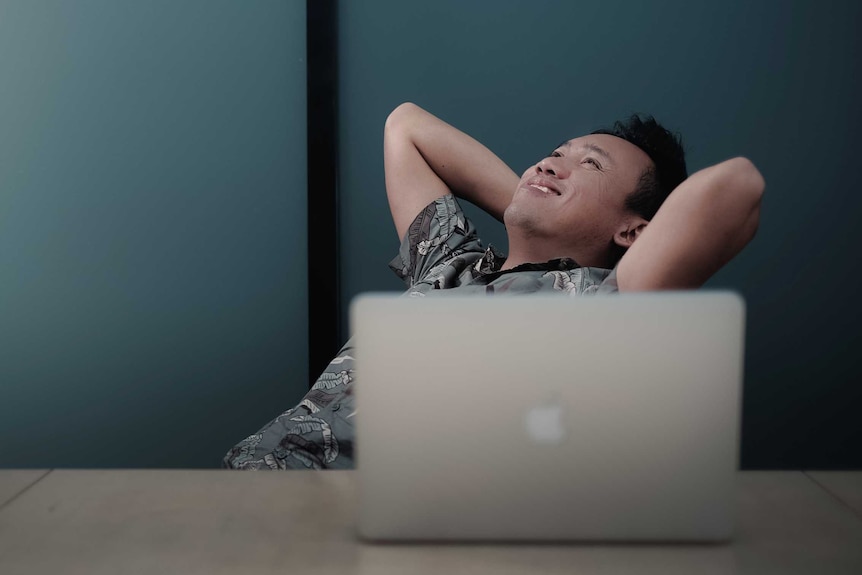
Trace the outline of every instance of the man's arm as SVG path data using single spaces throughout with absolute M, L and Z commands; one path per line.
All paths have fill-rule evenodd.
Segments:
M 386 188 L 390 208 L 399 238 L 403 238 L 416 215 L 434 200 L 450 192 L 477 205 L 497 219 L 502 221 L 503 213 L 509 204 L 520 178 L 499 158 L 479 142 L 412 103 L 405 103 L 396 108 L 386 120 L 384 135 L 384 157 Z
M 695 173 L 675 189 L 619 262 L 617 270 L 617 278 L 620 291 L 636 291 L 670 289 L 687 289 L 699 287 L 744 247 L 754 236 L 758 226 L 761 199 L 765 184 L 760 172 L 749 160 L 740 157 L 728 160 Z

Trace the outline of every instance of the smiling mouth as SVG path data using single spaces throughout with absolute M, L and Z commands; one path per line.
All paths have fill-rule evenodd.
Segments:
M 533 183 L 535 184 L 529 184 L 530 187 L 541 192 L 545 194 L 551 195 L 555 195 L 559 196 L 561 194 L 557 191 L 549 188 L 545 186 Z

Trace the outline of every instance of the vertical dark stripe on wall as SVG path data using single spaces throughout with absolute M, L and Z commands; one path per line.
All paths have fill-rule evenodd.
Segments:
M 307 68 L 307 120 L 308 274 L 309 376 L 311 385 L 339 348 L 339 287 L 337 193 L 337 0 L 306 0 Z

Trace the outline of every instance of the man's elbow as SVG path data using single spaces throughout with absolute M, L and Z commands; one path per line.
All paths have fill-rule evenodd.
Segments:
M 388 136 L 398 132 L 403 133 L 407 131 L 416 118 L 422 111 L 420 107 L 410 102 L 404 102 L 395 108 L 387 117 L 384 127 L 384 134 Z
M 742 225 L 739 234 L 744 246 L 753 239 L 759 226 L 760 213 L 762 198 L 765 188 L 765 181 L 762 175 L 753 162 L 744 157 L 736 157 L 728 161 L 728 171 L 731 175 L 732 181 L 730 185 L 736 201 L 744 212 L 741 216 Z
M 750 203 L 753 209 L 759 209 L 765 187 L 765 181 L 762 175 L 752 161 L 744 157 L 737 157 L 727 161 L 730 167 L 728 171 L 732 174 L 733 180 L 733 189 Z

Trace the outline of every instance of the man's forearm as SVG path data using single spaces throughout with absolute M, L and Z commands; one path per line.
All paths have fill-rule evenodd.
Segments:
M 520 177 L 486 147 L 476 140 L 412 103 L 405 103 L 395 109 L 386 122 L 386 137 L 406 138 L 413 145 L 430 168 L 457 197 L 465 199 L 477 205 L 502 222 L 503 213 L 510 203 Z
M 621 260 L 618 267 L 618 282 L 621 290 L 685 289 L 698 287 L 742 250 L 753 238 L 758 228 L 761 200 L 765 185 L 762 175 L 749 160 L 740 157 L 703 169 L 689 177 L 673 191 L 650 223 Z

